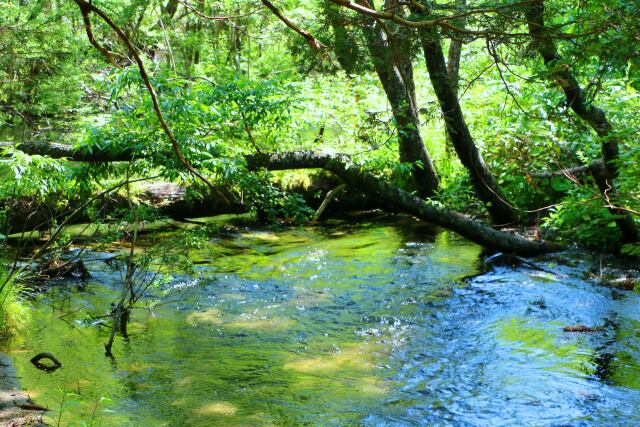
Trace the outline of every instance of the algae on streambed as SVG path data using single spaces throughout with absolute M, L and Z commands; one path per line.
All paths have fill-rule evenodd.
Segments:
M 559 273 L 538 278 L 531 270 L 501 268 L 467 280 L 462 279 L 477 273 L 481 248 L 449 233 L 427 234 L 414 223 L 386 223 L 361 224 L 335 223 L 330 227 L 297 227 L 277 231 L 244 228 L 222 237 L 212 237 L 206 246 L 189 254 L 196 263 L 195 277 L 177 273 L 169 286 L 180 290 L 157 307 L 134 310 L 128 339 L 116 339 L 114 360 L 103 357 L 108 329 L 85 322 L 86 316 L 103 314 L 119 292 L 120 276 L 99 260 L 88 265 L 94 275 L 80 291 L 73 282 L 59 283 L 33 301 L 32 321 L 25 333 L 6 342 L 3 349 L 14 358 L 23 386 L 38 402 L 54 409 L 49 415 L 67 426 L 89 423 L 95 410 L 94 425 L 142 426 L 389 425 L 441 424 L 464 425 L 508 425 L 516 416 L 539 425 L 572 424 L 586 419 L 603 423 L 623 414 L 632 426 L 640 421 L 640 392 L 636 386 L 639 337 L 630 330 L 640 318 L 631 308 L 640 301 L 637 294 L 602 288 L 580 280 L 580 267 L 552 266 Z M 50 351 L 63 361 L 64 367 L 50 375 L 34 369 L 27 360 L 38 351 Z M 561 324 L 582 322 L 600 325 L 608 318 L 612 326 L 589 337 L 562 333 Z M 607 363 L 608 379 L 598 378 L 603 354 L 615 354 Z

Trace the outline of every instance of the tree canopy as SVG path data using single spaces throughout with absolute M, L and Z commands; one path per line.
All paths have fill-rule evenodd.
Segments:
M 3 126 L 5 177 L 0 189 L 5 200 L 4 236 L 12 232 L 11 205 L 22 196 L 44 204 L 86 198 L 123 178 L 152 177 L 189 186 L 192 197 L 211 196 L 275 218 L 303 218 L 309 214 L 308 201 L 286 188 L 280 175 L 248 167 L 247 156 L 310 150 L 346 156 L 353 167 L 426 200 L 428 205 L 443 206 L 501 227 L 534 226 L 552 240 L 637 251 L 639 148 L 637 135 L 640 80 L 638 4 L 623 0 L 572 2 L 550 0 L 494 1 L 359 1 L 337 0 L 299 1 L 83 1 L 5 1 L 0 14 L 3 56 L 0 60 L 0 122 Z M 403 208 L 382 201 L 378 205 L 397 211 Z M 373 195 L 374 189 L 361 187 L 356 192 Z M 52 145 L 65 145 L 56 153 Z

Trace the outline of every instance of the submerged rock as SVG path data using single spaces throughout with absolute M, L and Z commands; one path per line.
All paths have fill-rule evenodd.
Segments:
M 216 401 L 218 402 L 213 402 L 200 407 L 197 411 L 198 414 L 208 416 L 231 416 L 235 415 L 238 409 L 236 406 L 228 402 L 222 401 Z
M 187 316 L 187 322 L 194 324 L 202 323 L 206 323 L 215 325 L 219 325 L 223 323 L 221 311 L 215 308 L 210 308 L 203 311 L 196 312 L 192 313 Z
M 591 328 L 585 325 L 579 324 L 576 325 L 568 325 L 563 328 L 564 333 L 565 332 L 571 332 L 586 333 L 590 333 L 597 332 L 600 330 L 597 328 Z

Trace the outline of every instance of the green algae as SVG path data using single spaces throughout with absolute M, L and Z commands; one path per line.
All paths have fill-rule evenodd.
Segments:
M 96 425 L 138 426 L 143 425 L 237 426 L 266 425 L 355 425 L 392 395 L 399 385 L 393 376 L 393 352 L 410 338 L 410 331 L 397 321 L 397 316 L 411 316 L 422 303 L 449 299 L 460 278 L 473 273 L 481 249 L 448 233 L 438 234 L 433 242 L 416 243 L 393 225 L 348 226 L 335 228 L 301 227 L 281 231 L 250 230 L 211 239 L 207 245 L 190 253 L 199 270 L 201 285 L 182 293 L 175 301 L 133 311 L 129 340 L 116 339 L 114 361 L 104 357 L 103 343 L 107 340 L 108 330 L 97 322 L 85 322 L 87 316 L 103 316 L 118 293 L 121 275 L 101 266 L 82 291 L 61 285 L 35 299 L 31 326 L 23 336 L 15 337 L 5 348 L 13 355 L 24 385 L 40 403 L 53 408 L 51 419 L 57 418 L 63 398 L 61 424 L 71 426 L 87 423 L 99 399 Z M 63 361 L 63 369 L 47 375 L 30 367 L 28 357 L 39 351 L 50 351 Z M 418 292 L 416 302 L 389 304 L 382 298 L 401 298 L 405 285 Z M 409 276 L 404 273 L 406 264 L 422 266 Z

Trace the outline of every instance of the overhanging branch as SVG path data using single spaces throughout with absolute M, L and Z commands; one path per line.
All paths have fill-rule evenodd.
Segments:
M 203 182 L 214 191 L 218 191 L 216 187 L 204 177 L 201 173 L 197 171 L 183 155 L 178 142 L 166 121 L 160 107 L 157 95 L 154 89 L 142 60 L 137 50 L 127 36 L 119 26 L 115 24 L 107 14 L 95 6 L 90 2 L 83 0 L 73 0 L 79 7 L 83 16 L 93 12 L 100 17 L 118 36 L 125 45 L 138 67 L 140 75 L 151 98 L 154 111 L 166 136 L 169 140 L 173 149 L 175 155 L 183 166 L 194 176 Z M 221 193 L 220 197 L 225 197 Z
M 562 169 L 555 171 L 535 172 L 527 174 L 533 178 L 551 178 L 556 177 L 578 175 L 587 173 L 591 173 L 597 168 L 601 168 L 603 164 L 602 160 L 597 160 L 588 165 L 585 165 Z
M 561 250 L 562 246 L 548 242 L 527 240 L 517 235 L 500 231 L 448 208 L 434 201 L 421 199 L 403 190 L 381 180 L 353 164 L 347 156 L 306 151 L 300 152 L 258 154 L 245 156 L 249 169 L 265 168 L 271 170 L 310 168 L 322 168 L 333 173 L 346 183 L 373 198 L 381 201 L 392 210 L 405 212 L 424 220 L 451 230 L 482 246 L 498 251 L 529 256 Z
M 562 246 L 549 242 L 528 240 L 517 235 L 497 230 L 446 207 L 435 201 L 421 199 L 376 177 L 354 164 L 347 155 L 339 154 L 332 154 L 310 151 L 299 152 L 254 154 L 244 156 L 249 171 L 264 168 L 270 170 L 307 169 L 324 169 L 334 174 L 350 187 L 378 201 L 390 211 L 407 213 L 424 220 L 451 230 L 478 244 L 494 250 L 528 256 L 561 250 Z M 107 152 L 93 151 L 90 155 L 61 144 L 55 144 L 53 148 L 46 149 L 43 144 L 23 143 L 17 147 L 33 154 L 41 154 L 78 161 L 98 162 L 125 161 L 130 160 L 135 153 L 125 152 L 114 154 Z

